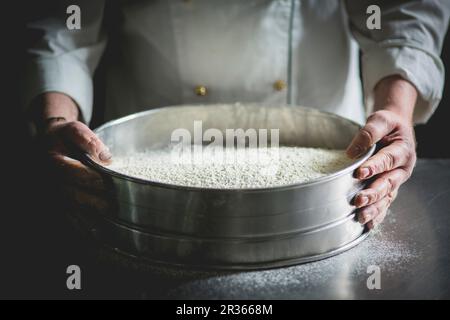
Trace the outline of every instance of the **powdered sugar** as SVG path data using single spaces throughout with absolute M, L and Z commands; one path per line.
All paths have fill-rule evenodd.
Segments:
M 342 169 L 350 164 L 352 160 L 348 158 L 343 150 L 332 150 L 317 148 L 285 147 L 260 149 L 256 148 L 231 148 L 213 147 L 202 150 L 201 157 L 195 157 L 191 154 L 180 157 L 176 155 L 169 149 L 155 150 L 114 158 L 111 169 L 127 175 L 147 180 L 183 186 L 229 189 L 230 188 L 260 188 L 286 185 L 310 181 Z

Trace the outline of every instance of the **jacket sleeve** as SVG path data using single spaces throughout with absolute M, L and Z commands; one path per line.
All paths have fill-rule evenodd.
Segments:
M 92 79 L 94 71 L 97 66 L 105 47 L 106 39 L 102 25 L 104 6 L 104 0 L 65 1 L 52 1 L 53 5 L 49 8 L 47 16 L 31 21 L 27 25 L 28 38 L 32 40 L 27 45 L 27 55 L 24 99 L 23 104 L 27 108 L 35 97 L 42 93 L 52 91 L 64 93 L 72 98 L 79 107 L 84 121 L 88 123 L 91 119 L 93 102 L 93 83 Z M 69 30 L 66 24 L 66 20 L 72 14 L 67 12 L 67 8 L 73 4 L 79 5 L 81 15 L 81 22 L 80 29 Z
M 425 123 L 431 116 L 439 103 L 442 96 L 444 81 L 444 66 L 439 56 L 441 51 L 448 24 L 450 12 L 450 0 L 412 0 L 408 1 L 390 0 L 375 1 L 359 0 L 346 0 L 346 8 L 350 24 L 350 29 L 360 46 L 362 53 L 362 73 L 366 105 L 368 113 L 372 112 L 374 103 L 373 94 L 374 87 L 382 78 L 392 75 L 399 75 L 411 82 L 419 92 L 419 97 L 414 110 L 414 123 Z M 367 8 L 373 4 L 378 5 L 381 10 L 381 29 L 368 30 L 366 23 L 368 16 Z

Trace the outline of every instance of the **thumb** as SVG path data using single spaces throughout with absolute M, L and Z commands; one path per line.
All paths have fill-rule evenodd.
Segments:
M 368 119 L 364 127 L 357 133 L 348 147 L 346 151 L 347 155 L 351 158 L 355 158 L 359 157 L 365 153 L 369 148 L 391 132 L 395 127 L 396 122 L 392 118 L 389 111 L 384 110 L 373 113 Z

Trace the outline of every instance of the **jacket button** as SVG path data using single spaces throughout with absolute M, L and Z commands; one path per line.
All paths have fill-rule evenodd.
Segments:
M 207 88 L 204 86 L 200 85 L 195 87 L 195 91 L 196 95 L 201 96 L 206 96 L 207 94 Z
M 275 90 L 280 91 L 284 90 L 286 87 L 286 82 L 282 80 L 278 80 L 274 82 L 273 87 Z

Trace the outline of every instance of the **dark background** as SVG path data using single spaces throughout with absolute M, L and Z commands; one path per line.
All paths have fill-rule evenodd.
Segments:
M 0 173 L 2 184 L 2 200 L 0 212 L 0 297 L 42 298 L 47 297 L 68 298 L 87 297 L 109 297 L 107 287 L 121 285 L 132 291 L 134 286 L 139 287 L 138 279 L 124 281 L 117 270 L 100 270 L 104 266 L 92 261 L 90 254 L 90 245 L 77 236 L 66 222 L 64 207 L 54 195 L 58 194 L 51 182 L 51 172 L 47 171 L 37 155 L 34 144 L 29 137 L 26 123 L 19 107 L 21 82 L 24 72 L 24 49 L 27 38 L 23 26 L 30 17 L 46 9 L 41 6 L 32 6 L 26 1 L 18 1 L 2 6 L 2 14 L 2 68 L 0 76 L 2 81 L 2 110 L 0 117 L 2 121 L 2 165 Z M 450 115 L 450 80 L 445 83 L 444 96 L 439 107 L 428 123 L 416 127 L 418 157 L 425 158 L 450 158 L 450 145 L 448 132 Z M 90 291 L 70 292 L 65 288 L 66 268 L 69 264 L 78 264 L 86 271 L 83 275 L 84 279 L 91 277 L 91 281 L 98 288 L 104 288 L 101 292 L 94 289 Z M 446 69 L 446 73 L 450 75 L 450 36 L 447 34 L 442 56 Z M 115 284 L 110 283 L 111 277 L 115 278 Z

